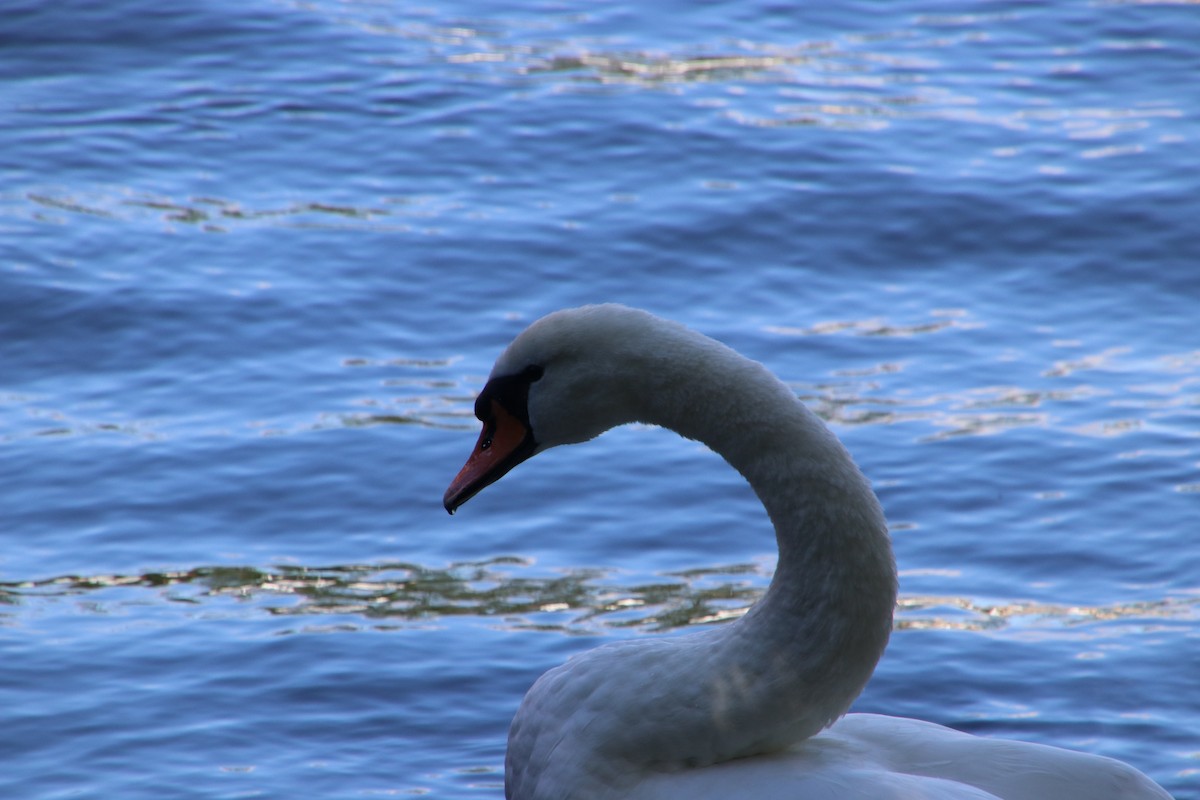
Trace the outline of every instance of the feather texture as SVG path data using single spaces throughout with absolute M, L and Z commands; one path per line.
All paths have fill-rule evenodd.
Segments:
M 1046 746 L 971 736 L 926 722 L 866 714 L 843 715 L 867 682 L 888 641 L 898 586 L 884 515 L 868 482 L 835 436 L 767 368 L 692 330 L 633 309 L 608 304 L 558 312 L 533 323 L 499 357 L 490 379 L 498 381 L 534 370 L 524 412 L 538 453 L 558 445 L 585 441 L 616 425 L 638 422 L 663 426 L 709 446 L 745 477 L 763 503 L 776 530 L 780 560 L 765 596 L 738 621 L 688 635 L 618 642 L 583 653 L 543 675 L 528 692 L 511 727 L 506 765 L 506 794 L 509 800 L 710 800 L 742 797 L 760 800 L 999 798 L 1006 800 L 1107 800 L 1169 797 L 1151 780 L 1121 762 Z

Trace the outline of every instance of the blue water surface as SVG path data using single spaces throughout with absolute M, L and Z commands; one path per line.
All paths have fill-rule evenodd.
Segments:
M 856 709 L 924 718 L 976 733 L 1063 745 L 1128 760 L 1181 798 L 1200 798 L 1200 25 L 1194 6 L 1173 2 L 945 3 L 535 3 L 222 0 L 182 3 L 15 0 L 0 23 L 0 797 L 30 798 L 501 797 L 506 726 L 532 680 L 573 653 L 619 638 L 649 636 L 733 618 L 767 586 L 773 565 L 773 533 L 748 487 L 714 455 L 663 431 L 635 426 L 532 460 L 449 519 L 440 497 L 475 440 L 472 401 L 500 349 L 529 322 L 556 307 L 622 301 L 685 322 L 768 364 L 834 427 L 876 486 L 890 519 L 902 582 L 896 635 Z

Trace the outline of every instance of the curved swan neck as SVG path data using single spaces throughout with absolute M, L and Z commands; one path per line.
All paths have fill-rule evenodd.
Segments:
M 771 591 L 778 592 L 781 584 L 798 585 L 818 566 L 811 561 L 815 558 L 858 568 L 871 565 L 870 574 L 878 579 L 877 594 L 887 598 L 886 612 L 889 621 L 895 596 L 895 569 L 883 513 L 868 482 L 834 434 L 796 398 L 794 392 L 762 366 L 714 340 L 681 327 L 637 372 L 654 376 L 644 388 L 635 421 L 656 424 L 703 443 L 731 464 L 751 484 L 775 527 L 779 552 L 778 574 Z
M 738 756 L 768 751 L 817 732 L 845 712 L 870 677 L 890 635 L 897 587 L 895 567 L 883 513 L 868 482 L 834 434 L 796 398 L 796 394 L 761 365 L 708 338 L 686 331 L 668 349 L 670 364 L 657 364 L 657 391 L 646 395 L 645 419 L 700 441 L 725 458 L 753 487 L 774 525 L 780 555 L 768 594 L 739 621 L 714 632 L 729 647 L 707 664 L 710 674 L 758 674 L 758 690 L 744 689 L 739 698 L 756 722 L 757 736 L 741 742 L 733 731 L 726 745 Z
M 536 431 L 555 430 L 545 445 L 581 441 L 619 423 L 638 422 L 660 425 L 708 445 L 748 479 L 774 523 L 780 554 L 774 578 L 765 596 L 737 622 L 706 629 L 690 636 L 620 642 L 584 654 L 543 676 L 526 697 L 510 734 L 509 777 L 517 797 L 543 797 L 528 782 L 549 786 L 571 785 L 580 766 L 552 758 L 556 748 L 592 753 L 605 774 L 590 774 L 589 785 L 610 787 L 608 793 L 590 792 L 589 797 L 622 797 L 622 775 L 640 774 L 645 768 L 675 769 L 779 751 L 814 734 L 845 713 L 871 675 L 890 634 L 896 591 L 896 574 L 882 511 L 865 478 L 833 434 L 785 386 L 761 365 L 694 331 L 647 316 L 631 315 L 614 333 L 593 331 L 588 341 L 604 343 L 564 370 L 579 369 L 584 375 L 561 391 L 552 383 L 530 391 L 530 418 Z M 528 354 L 516 350 L 503 368 L 520 367 Z M 551 710 L 582 707 L 565 721 Z M 568 408 L 573 419 L 553 415 L 552 408 Z M 612 710 L 636 707 L 636 719 Z M 545 381 L 551 381 L 557 366 L 548 362 Z

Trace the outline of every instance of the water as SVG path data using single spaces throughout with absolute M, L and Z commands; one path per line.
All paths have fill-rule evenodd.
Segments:
M 750 492 L 716 457 L 661 431 L 635 427 L 534 460 L 448 518 L 439 498 L 475 440 L 470 401 L 505 342 L 549 309 L 601 300 L 624 301 L 688 323 L 767 363 L 830 421 L 875 483 L 890 517 L 903 580 L 897 634 L 857 709 L 921 717 L 978 733 L 1066 745 L 1129 760 L 1181 798 L 1200 798 L 1200 437 L 1200 150 L 1200 22 L 1189 5 L 1142 3 L 843 4 L 815 9 L 761 3 L 443 4 L 421 8 L 370 2 L 85 3 L 8 3 L 0 62 L 0 653 L 0 793 L 7 797 L 500 797 L 506 725 L 531 680 L 575 651 L 736 615 L 770 580 L 773 538 Z

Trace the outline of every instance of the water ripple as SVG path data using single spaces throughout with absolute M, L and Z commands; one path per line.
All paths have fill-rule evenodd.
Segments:
M 725 622 L 740 617 L 763 593 L 771 574 L 758 563 L 732 564 L 665 573 L 659 581 L 626 585 L 614 582 L 613 575 L 594 569 L 565 570 L 551 575 L 535 575 L 527 558 L 500 556 L 485 560 L 434 567 L 404 562 L 324 566 L 211 566 L 136 574 L 63 575 L 47 579 L 0 582 L 0 602 L 11 609 L 0 613 L 12 625 L 41 605 L 71 598 L 93 613 L 106 613 L 114 606 L 146 603 L 145 595 L 126 596 L 111 590 L 133 588 L 154 590 L 161 601 L 195 606 L 230 597 L 257 611 L 280 617 L 351 617 L 350 625 L 435 624 L 444 617 L 480 617 L 502 628 L 580 634 L 615 628 L 660 631 Z M 1066 630 L 1089 624 L 1122 620 L 1146 625 L 1200 619 L 1200 596 L 1190 595 L 1099 605 L 1072 605 L 1011 599 L 1000 601 L 960 596 L 902 595 L 897 604 L 896 630 L 994 630 L 1016 624 Z M 314 630 L 308 627 L 286 633 Z

